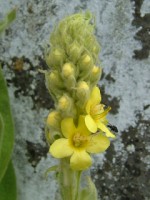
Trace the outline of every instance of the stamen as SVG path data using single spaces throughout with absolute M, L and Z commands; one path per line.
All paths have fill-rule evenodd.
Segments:
M 103 106 L 104 108 L 103 104 L 97 104 L 99 105 L 95 105 L 91 107 L 90 114 L 93 115 L 96 113 L 101 112 L 99 111 L 103 110 Z
M 95 120 L 98 120 L 102 118 L 108 114 L 108 113 L 111 109 L 111 107 L 109 107 L 101 113 L 100 114 L 96 114 L 94 117 Z
M 75 147 L 80 147 L 87 141 L 87 137 L 83 135 L 79 134 L 81 133 L 76 133 L 73 137 L 73 143 Z

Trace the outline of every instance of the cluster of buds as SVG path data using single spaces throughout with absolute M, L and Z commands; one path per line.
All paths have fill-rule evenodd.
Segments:
M 99 102 L 101 102 L 101 97 L 99 89 L 96 85 L 100 79 L 102 68 L 98 66 L 100 62 L 98 56 L 100 49 L 99 45 L 93 33 L 94 31 L 94 24 L 92 15 L 89 13 L 82 14 L 80 13 L 67 17 L 59 23 L 52 33 L 50 39 L 50 50 L 47 51 L 46 58 L 46 62 L 49 68 L 45 74 L 46 80 L 46 85 L 55 103 L 55 109 L 49 113 L 46 124 L 46 135 L 47 141 L 51 144 L 50 151 L 53 156 L 57 158 L 61 158 L 69 156 L 69 155 L 58 155 L 57 146 L 59 150 L 62 144 L 63 149 L 64 142 L 59 138 L 69 138 L 70 150 L 70 156 L 73 152 L 72 149 L 84 147 L 89 152 L 95 153 L 103 151 L 107 149 L 109 145 L 109 141 L 106 137 L 115 137 L 107 128 L 106 125 L 107 124 L 106 115 L 110 109 L 110 108 L 105 109 L 105 106 Z M 96 140 L 100 140 L 100 143 L 97 142 L 98 147 L 89 148 L 91 139 L 88 138 L 93 136 L 98 130 L 100 134 Z M 88 159 L 86 166 L 81 167 L 80 165 L 73 164 L 73 169 L 81 170 L 90 166 L 91 164 Z M 71 131 L 70 136 L 66 133 Z M 55 149 L 53 144 L 56 144 L 56 151 Z M 70 122 L 70 125 L 66 124 Z M 83 134 L 85 130 L 86 134 Z

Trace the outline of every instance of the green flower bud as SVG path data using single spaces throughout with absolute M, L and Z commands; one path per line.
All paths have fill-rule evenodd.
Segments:
M 58 103 L 57 108 L 61 113 L 63 117 L 74 116 L 76 114 L 76 110 L 74 104 L 73 99 L 66 94 L 65 94 L 59 99 Z
M 102 72 L 102 68 L 100 67 L 98 67 L 94 65 L 94 66 L 91 72 L 90 78 L 90 82 L 93 86 L 97 84 L 100 79 Z
M 89 97 L 90 91 L 89 85 L 84 81 L 80 81 L 77 85 L 77 90 L 76 94 L 81 103 L 85 102 Z
M 96 58 L 97 57 L 100 51 L 100 47 L 98 43 L 96 43 L 94 47 L 93 45 L 93 49 L 92 49 L 94 54 L 96 54 Z
M 65 63 L 62 68 L 62 75 L 64 79 L 68 78 L 70 76 L 74 75 L 74 69 L 71 63 Z
M 46 123 L 48 127 L 52 127 L 56 129 L 58 129 L 60 126 L 61 116 L 59 112 L 54 110 L 55 111 L 50 112 L 47 118 L 47 119 Z
M 75 63 L 76 63 L 81 55 L 81 54 L 83 51 L 83 47 L 80 46 L 82 45 L 80 45 L 75 41 L 70 45 L 69 45 L 68 49 L 68 53 L 70 60 L 71 60 Z
M 79 76 L 83 79 L 87 77 L 91 72 L 93 67 L 93 60 L 91 56 L 87 54 L 86 54 L 82 56 L 79 62 L 79 69 L 80 71 Z
M 57 70 L 52 70 L 54 71 L 45 73 L 46 85 L 47 88 L 52 96 L 55 102 L 56 101 L 57 101 L 60 96 L 62 96 L 64 87 L 64 84 Z
M 53 52 L 52 50 L 50 54 L 46 56 L 46 61 L 47 65 L 51 68 L 60 68 L 63 63 L 65 59 L 65 55 L 63 50 L 61 49 L 56 48 L 55 50 L 54 48 Z
M 62 77 L 64 81 L 64 83 L 67 89 L 70 90 L 73 88 L 71 87 L 75 87 L 76 80 L 75 79 L 74 72 L 74 68 L 72 64 L 70 63 L 65 63 L 62 68 Z
M 49 75 L 48 80 L 50 85 L 61 87 L 63 87 L 63 82 L 57 70 L 52 71 Z
M 68 110 L 71 104 L 71 102 L 70 98 L 67 98 L 69 97 L 65 95 L 61 97 L 58 102 L 58 110 L 63 111 L 64 111 Z

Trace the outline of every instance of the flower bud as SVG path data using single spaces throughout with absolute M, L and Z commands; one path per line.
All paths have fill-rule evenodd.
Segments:
M 57 111 L 53 111 L 51 112 L 50 112 L 47 118 L 47 119 L 46 123 L 48 127 L 50 127 L 59 128 L 61 119 L 60 113 Z
M 56 50 L 51 51 L 49 55 L 47 56 L 46 57 L 46 62 L 49 67 L 56 68 L 60 68 L 61 64 L 62 65 L 65 58 L 65 55 L 63 50 L 59 49 L 54 49 Z
M 71 64 L 72 63 L 65 63 L 62 68 L 62 75 L 64 79 L 65 77 L 65 79 L 69 77 L 70 76 L 74 75 L 74 69 Z
M 65 63 L 62 68 L 62 77 L 64 81 L 64 84 L 69 91 L 70 89 L 71 91 L 72 87 L 75 87 L 76 81 L 74 74 L 74 69 L 72 64 L 70 63 Z
M 49 83 L 49 84 L 61 87 L 63 86 L 63 83 L 61 78 L 57 70 L 53 70 L 49 75 L 48 79 Z
M 70 106 L 71 103 L 68 97 L 64 95 L 64 96 L 61 97 L 58 102 L 58 109 L 62 111 L 66 111 Z
M 87 54 L 83 55 L 85 56 L 81 56 L 83 57 L 81 58 L 79 63 L 80 77 L 82 77 L 82 79 L 83 79 L 88 76 L 91 72 L 93 65 L 93 60 L 91 56 Z
M 82 49 L 81 45 L 79 45 L 75 40 L 68 48 L 68 54 L 70 58 L 70 60 L 71 60 L 75 63 L 76 63 L 80 56 L 83 51 L 83 47 Z
M 50 93 L 54 101 L 58 100 L 59 97 L 62 96 L 64 87 L 64 84 L 57 70 L 52 70 L 54 71 L 45 73 L 46 85 L 46 86 Z
M 80 81 L 77 85 L 77 93 L 76 93 L 78 98 L 82 101 L 80 102 L 83 102 L 88 99 L 90 92 L 90 90 L 88 84 L 84 81 Z
M 100 47 L 98 43 L 97 42 L 95 46 L 93 46 L 93 49 L 92 49 L 94 53 L 98 56 L 98 55 L 100 51 Z
M 85 65 L 85 66 L 90 64 L 91 62 L 91 57 L 89 55 L 85 55 L 82 60 L 82 64 Z
M 91 73 L 90 78 L 90 80 L 91 84 L 96 85 L 94 84 L 98 84 L 97 83 L 100 79 L 102 72 L 102 68 L 100 67 L 98 67 L 94 65 L 94 66 Z
M 76 114 L 76 110 L 74 104 L 73 99 L 66 94 L 65 94 L 59 99 L 58 104 L 58 106 L 57 107 L 59 111 L 60 111 L 62 116 L 65 117 L 72 116 L 72 117 Z

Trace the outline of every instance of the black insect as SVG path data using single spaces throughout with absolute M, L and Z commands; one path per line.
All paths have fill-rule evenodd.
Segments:
M 118 133 L 118 128 L 116 126 L 109 124 L 108 123 L 107 127 L 110 128 L 111 131 Z

